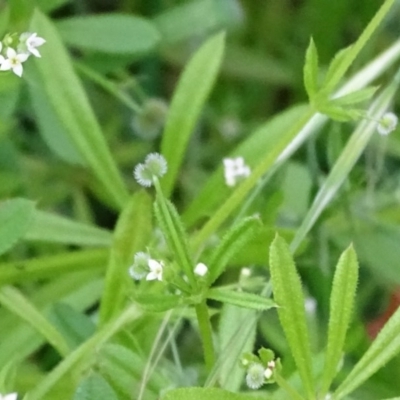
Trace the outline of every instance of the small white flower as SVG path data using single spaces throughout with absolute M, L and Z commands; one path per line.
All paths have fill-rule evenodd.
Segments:
M 307 313 L 312 315 L 315 314 L 316 309 L 317 305 L 317 303 L 315 299 L 311 297 L 309 297 L 305 299 L 305 310 Z
M 387 135 L 396 129 L 398 122 L 398 118 L 395 114 L 391 112 L 386 112 L 381 118 L 377 126 L 378 133 L 382 135 Z
M 241 269 L 241 275 L 244 277 L 249 277 L 251 274 L 251 269 L 247 267 L 245 267 Z
M 194 271 L 195 274 L 202 277 L 206 275 L 208 271 L 208 267 L 203 263 L 198 263 L 195 268 Z
M 272 360 L 267 363 L 268 368 L 272 369 L 272 370 L 274 369 L 276 365 L 274 360 Z
M 273 370 L 270 368 L 266 368 L 264 372 L 264 376 L 266 379 L 270 379 L 271 378 L 273 374 Z
M 33 33 L 25 32 L 20 35 L 20 47 L 21 51 L 26 51 L 33 55 L 37 57 L 42 57 L 37 49 L 37 47 L 38 47 L 42 46 L 46 41 L 46 40 L 42 38 L 37 36 L 37 33 Z
M 157 280 L 162 281 L 163 266 L 162 262 L 159 262 L 153 259 L 149 259 L 148 262 L 148 266 L 150 270 L 146 277 L 146 280 Z
M 251 172 L 250 168 L 245 163 L 243 157 L 238 157 L 233 159 L 227 158 L 223 159 L 224 169 L 224 173 L 225 181 L 228 186 L 235 186 L 239 179 L 245 178 L 249 176 Z
M 9 70 L 11 69 L 17 76 L 21 77 L 23 72 L 23 70 L 22 63 L 26 61 L 29 55 L 21 53 L 17 53 L 14 49 L 9 47 L 7 50 L 6 55 L 7 53 L 7 59 L 3 60 L 1 63 L 0 70 L 4 71 Z
M 0 400 L 17 400 L 17 398 L 18 394 L 16 393 L 9 393 L 11 394 L 6 394 L 4 395 L 0 394 Z
M 246 381 L 247 386 L 252 389 L 257 389 L 261 387 L 264 383 L 264 367 L 259 363 L 252 363 L 247 370 Z

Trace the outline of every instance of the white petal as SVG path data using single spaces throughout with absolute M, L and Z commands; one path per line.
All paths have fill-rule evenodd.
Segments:
M 156 272 L 162 270 L 163 267 L 162 264 L 157 261 L 153 259 L 149 259 L 148 264 L 149 267 L 152 272 Z
M 5 59 L 2 63 L 0 67 L 0 70 L 5 71 L 10 70 L 11 68 L 11 64 L 9 60 L 7 59 Z
M 42 45 L 46 42 L 46 40 L 40 37 L 36 37 L 30 42 L 31 46 L 36 47 L 38 47 Z
M 24 53 L 19 53 L 16 57 L 21 63 L 26 61 L 28 59 L 29 55 L 30 54 Z
M 17 398 L 18 394 L 16 393 L 12 393 L 8 394 L 2 397 L 3 400 L 17 400 Z
M 7 51 L 6 53 L 8 58 L 13 58 L 17 56 L 17 54 L 15 50 L 13 48 L 9 47 L 8 46 Z
M 149 280 L 154 280 L 158 279 L 158 275 L 157 273 L 152 271 L 153 272 L 148 273 L 146 277 L 146 280 L 151 281 Z
M 20 77 L 22 76 L 23 70 L 22 64 L 17 64 L 17 65 L 12 68 L 14 69 L 12 69 L 15 74 Z
M 4 62 L 5 60 L 5 59 L 1 54 L 0 56 L 0 64 Z
M 39 52 L 36 48 L 32 47 L 33 48 L 29 48 L 30 53 L 39 58 L 41 57 L 40 53 Z

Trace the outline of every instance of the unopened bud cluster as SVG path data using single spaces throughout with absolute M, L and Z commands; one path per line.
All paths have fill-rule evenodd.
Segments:
M 280 364 L 279 360 L 274 360 L 274 353 L 270 350 L 263 348 L 261 348 L 258 353 L 258 356 L 248 353 L 244 354 L 241 362 L 241 366 L 246 369 L 246 376 L 245 378 L 247 386 L 251 389 L 258 389 L 265 384 L 269 383 L 273 383 L 275 381 L 274 377 L 275 371 L 280 369 Z
M 10 70 L 17 76 L 21 77 L 23 73 L 23 63 L 28 59 L 30 55 L 34 55 L 36 57 L 41 57 L 37 48 L 41 46 L 45 43 L 44 39 L 40 37 L 35 33 L 26 32 L 19 35 L 17 34 L 8 34 L 0 43 L 0 71 L 6 71 Z
M 146 157 L 145 162 L 137 165 L 134 170 L 134 176 L 136 180 L 141 186 L 148 187 L 152 186 L 155 178 L 159 178 L 163 176 L 167 171 L 167 163 L 165 159 L 161 154 L 157 153 L 151 153 Z

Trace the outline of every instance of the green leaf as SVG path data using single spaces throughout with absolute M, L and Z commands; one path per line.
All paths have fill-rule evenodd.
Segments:
M 146 244 L 151 234 L 152 230 L 151 215 L 151 200 L 148 194 L 144 191 L 140 191 L 135 194 L 127 204 L 125 208 L 119 217 L 115 231 L 106 274 L 104 291 L 100 307 L 100 327 L 111 318 L 117 316 L 124 304 L 131 278 L 129 277 L 128 270 L 133 261 L 134 253 L 142 249 Z
M 4 307 L 24 320 L 28 323 L 42 335 L 46 338 L 49 343 L 58 351 L 61 356 L 66 356 L 69 352 L 69 347 L 63 337 L 58 331 L 36 307 L 16 289 L 10 286 L 3 286 L 0 290 L 0 302 Z
M 135 352 L 124 346 L 113 343 L 106 343 L 98 353 L 98 364 L 99 372 L 106 378 L 119 394 L 119 399 L 130 399 L 137 398 L 137 393 L 140 383 L 143 378 L 143 374 L 146 369 L 148 360 L 146 357 L 140 356 Z M 162 368 L 157 368 L 151 375 L 151 377 L 146 384 L 142 399 L 155 399 L 163 389 L 171 384 L 162 372 Z
M 72 307 L 68 304 L 59 302 L 53 305 L 49 318 L 57 329 L 62 333 L 68 344 L 69 348 L 73 349 L 77 347 L 94 334 L 96 328 L 94 323 L 90 318 L 90 317 Z
M 194 37 L 202 37 L 209 33 L 229 26 L 236 25 L 242 20 L 242 12 L 240 3 L 236 0 L 196 0 L 178 4 L 159 15 L 155 17 L 154 22 L 161 33 L 163 44 L 171 45 L 177 42 L 187 41 Z
M 237 291 L 221 288 L 213 288 L 207 291 L 206 298 L 237 306 L 255 310 L 263 311 L 278 306 L 275 302 L 270 299 L 253 293 L 249 293 L 241 291 Z
M 343 122 L 360 119 L 365 113 L 365 111 L 361 109 L 351 109 L 335 105 L 335 103 L 329 100 L 328 102 L 320 104 L 316 107 L 320 113 L 324 114 L 328 116 L 332 119 L 336 121 Z
M 212 381 L 217 381 L 222 389 L 238 392 L 243 383 L 246 371 L 242 367 L 238 361 L 243 353 L 252 351 L 255 343 L 257 326 L 257 319 L 258 313 L 244 308 L 230 305 L 225 303 L 221 310 L 218 333 L 220 348 L 219 356 L 215 368 L 208 378 L 205 386 L 212 386 Z
M 332 381 L 336 374 L 338 365 L 340 361 L 348 327 L 350 323 L 353 309 L 358 277 L 358 266 L 357 257 L 353 247 L 351 245 L 341 256 L 337 265 L 334 277 L 331 294 L 330 305 L 330 313 L 325 361 L 321 385 L 321 391 L 324 395 L 328 390 Z
M 229 229 L 218 246 L 213 253 L 208 263 L 209 271 L 209 278 L 208 283 L 211 285 L 224 271 L 228 263 L 252 238 L 255 233 L 256 229 L 261 227 L 261 224 L 258 218 L 250 217 L 244 219 Z
M 336 53 L 332 61 L 330 62 L 329 67 L 324 79 L 323 86 L 322 84 L 324 94 L 328 97 L 330 93 L 330 90 L 334 89 L 334 84 L 333 79 L 338 72 L 343 63 L 351 52 L 353 45 L 352 45 L 340 50 Z
M 376 92 L 378 88 L 377 86 L 373 87 L 368 87 L 355 91 L 343 96 L 332 99 L 331 102 L 333 104 L 342 106 L 356 104 L 370 99 Z
M 141 316 L 141 312 L 138 310 L 136 304 L 120 313 L 118 317 L 105 325 L 89 339 L 72 352 L 41 380 L 29 393 L 29 400 L 42 400 L 45 395 L 65 376 L 73 371 L 76 374 L 81 373 L 83 368 L 87 367 L 88 363 L 96 354 L 97 349 L 105 343 L 115 334 L 128 324 Z
M 306 393 L 309 398 L 315 398 L 313 383 L 312 372 L 311 368 L 312 362 L 309 337 L 304 306 L 304 297 L 300 278 L 298 274 L 288 246 L 282 238 L 276 235 L 270 249 L 270 270 L 272 283 L 273 287 L 274 299 L 278 306 L 278 313 L 280 321 L 303 383 Z
M 181 298 L 180 296 L 159 294 L 155 293 L 136 293 L 133 299 L 139 304 L 141 308 L 147 311 L 154 312 L 160 312 L 167 311 L 173 308 L 177 307 L 182 304 Z
M 23 239 L 34 241 L 41 241 L 57 243 L 73 244 L 81 246 L 110 246 L 112 237 L 111 233 L 107 230 L 77 222 L 57 215 L 37 210 L 35 210 L 33 214 L 33 219 Z
M 0 203 L 0 255 L 4 253 L 14 246 L 19 239 L 26 233 L 31 223 L 35 207 L 35 203 L 25 199 L 11 199 Z
M 304 69 L 303 73 L 304 77 L 304 83 L 308 96 L 310 100 L 314 97 L 318 90 L 318 54 L 317 49 L 313 40 L 313 38 L 311 38 L 306 54 Z
M 38 71 L 33 64 L 28 72 L 29 78 L 28 81 L 28 86 L 33 108 L 35 113 L 40 135 L 51 151 L 61 159 L 71 164 L 76 165 L 87 166 L 84 158 L 80 155 L 66 129 L 59 118 L 51 103 L 49 98 L 46 94 L 43 86 L 36 83 L 41 80 Z
M 43 86 L 43 90 L 61 123 L 80 154 L 88 164 L 108 195 L 117 207 L 122 207 L 128 198 L 128 194 L 91 107 L 82 86 L 75 73 L 70 59 L 54 26 L 40 11 L 36 10 L 33 17 L 30 29 L 46 39 L 46 43 L 41 49 L 42 58 L 34 60 L 41 80 L 34 83 Z
M 345 380 L 339 386 L 334 393 L 333 398 L 339 400 L 351 393 L 363 383 L 371 376 L 400 352 L 400 309 L 399 307 L 382 329 L 370 347 L 360 360 L 347 376 Z
M 162 180 L 162 186 L 165 194 L 169 197 L 175 183 L 179 169 L 182 163 L 185 151 L 190 137 L 200 116 L 201 111 L 214 84 L 222 59 L 224 48 L 225 38 L 225 34 L 218 34 L 207 41 L 196 53 L 187 65 L 181 77 L 174 94 L 168 114 L 161 145 L 161 151 L 168 163 L 168 171 Z
M 99 374 L 93 372 L 81 382 L 77 388 L 73 398 L 73 400 L 118 400 L 117 395 L 107 381 Z
M 252 394 L 239 394 L 220 389 L 214 388 L 199 388 L 194 387 L 188 388 L 175 389 L 167 392 L 161 399 L 164 400 L 227 400 L 264 400 L 273 399 L 268 395 L 264 394 L 261 396 L 255 396 Z
M 372 19 L 354 44 L 340 52 L 331 63 L 323 85 L 323 90 L 330 92 L 335 88 L 354 61 L 358 54 L 363 49 L 370 38 L 379 26 L 386 15 L 387 15 L 395 0 L 386 0 Z
M 57 27 L 65 43 L 81 49 L 113 54 L 120 54 L 141 55 L 149 52 L 155 49 L 160 40 L 160 34 L 153 24 L 145 19 L 136 16 L 113 13 L 114 14 L 106 14 L 87 16 L 77 16 L 62 20 L 57 23 Z
M 90 269 L 95 271 L 103 269 L 107 259 L 108 251 L 104 249 L 89 250 L 72 252 L 61 252 L 56 255 L 52 255 L 25 260 L 19 260 L 0 264 L 0 284 L 18 283 L 28 281 L 39 280 L 52 277 Z
M 193 268 L 193 264 L 188 249 L 188 241 L 186 232 L 180 217 L 174 205 L 169 200 L 165 198 L 160 189 L 158 191 L 154 205 L 154 210 L 157 221 L 161 230 L 170 249 L 174 254 L 179 265 L 192 283 L 195 282 Z

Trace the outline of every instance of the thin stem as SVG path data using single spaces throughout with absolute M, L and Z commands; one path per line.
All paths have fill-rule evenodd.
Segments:
M 142 109 L 140 105 L 135 102 L 131 97 L 121 91 L 113 82 L 108 79 L 104 78 L 103 76 L 92 69 L 81 63 L 75 63 L 75 67 L 80 74 L 85 76 L 99 86 L 105 91 L 112 95 L 131 110 L 137 113 L 140 113 Z
M 195 306 L 196 313 L 199 326 L 200 333 L 202 341 L 205 361 L 206 367 L 210 373 L 215 363 L 215 354 L 212 339 L 212 330 L 210 321 L 208 313 L 208 309 L 205 300 L 199 304 Z
M 288 393 L 289 397 L 293 400 L 305 400 L 300 394 L 295 391 L 283 377 L 276 372 L 274 377 L 276 382 L 279 386 L 282 389 Z

